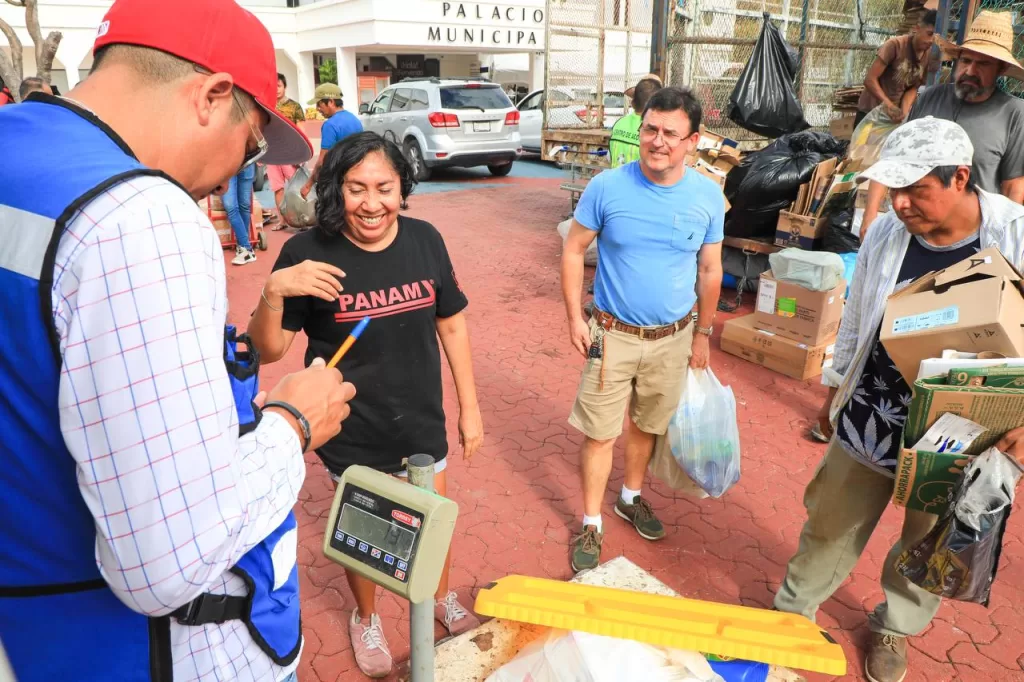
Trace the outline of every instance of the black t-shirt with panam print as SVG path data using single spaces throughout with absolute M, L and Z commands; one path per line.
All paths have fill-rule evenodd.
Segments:
M 903 437 L 903 430 L 913 392 L 896 367 L 879 339 L 880 328 L 875 336 L 874 344 L 852 398 L 839 415 L 836 432 L 839 441 L 848 452 L 881 470 L 894 472 Z M 917 236 L 911 238 L 898 275 L 895 291 L 899 291 L 926 274 L 949 267 L 974 255 L 981 246 L 976 233 L 959 242 L 945 247 L 934 246 Z
M 339 475 L 350 465 L 366 465 L 389 474 L 401 471 L 403 458 L 422 452 L 440 461 L 448 452 L 443 406 L 440 350 L 435 320 L 457 314 L 469 304 L 457 281 L 444 241 L 430 223 L 401 216 L 395 241 L 381 252 L 366 252 L 342 235 L 330 237 L 315 229 L 296 235 L 286 242 L 273 270 L 285 268 L 309 260 L 323 261 L 344 270 L 343 291 L 338 301 L 330 303 L 314 297 L 286 298 L 282 326 L 289 331 L 304 331 L 309 339 L 304 363 L 308 366 L 316 356 L 329 360 L 357 323 L 365 316 L 372 317 L 370 324 L 338 365 L 346 380 L 354 383 L 357 393 L 341 433 L 316 452 L 331 471 Z

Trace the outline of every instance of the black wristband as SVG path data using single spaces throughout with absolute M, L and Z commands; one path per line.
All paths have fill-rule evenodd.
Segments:
M 311 429 L 308 421 L 300 411 L 289 403 L 278 401 L 269 401 L 263 407 L 264 411 L 268 408 L 275 407 L 282 409 L 291 414 L 297 421 L 301 429 L 303 441 L 303 454 L 309 450 L 311 439 Z

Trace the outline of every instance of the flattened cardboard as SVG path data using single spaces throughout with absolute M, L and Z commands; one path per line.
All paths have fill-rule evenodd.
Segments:
M 968 454 L 976 455 L 993 445 L 1007 432 L 1015 428 L 1024 427 L 1024 390 L 1008 388 L 964 386 L 950 386 L 946 384 L 946 376 L 922 379 L 912 383 L 913 394 L 904 430 L 904 443 L 915 444 L 943 413 L 954 413 L 985 427 L 987 431 L 977 438 L 967 450 Z
M 823 366 L 831 366 L 834 350 L 834 339 L 828 343 L 812 346 L 794 341 L 772 333 L 756 329 L 753 314 L 727 321 L 724 325 L 720 344 L 723 351 L 795 379 L 804 380 L 821 375 Z
M 944 270 L 926 275 L 889 299 L 882 324 L 880 339 L 897 368 L 909 384 L 915 380 L 922 360 L 941 356 L 943 350 L 951 348 L 966 352 L 993 351 L 1011 357 L 1024 357 L 1024 293 L 1021 288 L 1021 277 L 996 248 L 989 248 Z
M 844 297 L 847 285 L 844 279 L 832 290 L 824 292 L 813 291 L 798 285 L 776 280 L 770 270 L 761 275 L 758 297 L 754 315 L 755 327 L 801 343 L 814 346 L 828 342 L 836 337 L 841 322 L 844 306 Z

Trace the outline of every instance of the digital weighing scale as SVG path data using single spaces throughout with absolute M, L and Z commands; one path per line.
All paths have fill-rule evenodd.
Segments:
M 434 459 L 427 455 L 413 455 L 408 460 L 409 485 L 390 475 L 361 466 L 348 467 L 340 479 L 330 511 L 323 544 L 323 553 L 329 559 L 410 601 L 411 672 L 413 682 L 428 682 L 433 679 L 433 613 L 434 597 L 448 552 L 458 513 L 458 504 L 433 492 Z

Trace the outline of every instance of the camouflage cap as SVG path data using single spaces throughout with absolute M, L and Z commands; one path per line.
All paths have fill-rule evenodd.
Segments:
M 884 142 L 877 162 L 859 176 L 858 181 L 872 180 L 888 188 L 899 189 L 913 185 L 939 166 L 972 166 L 974 148 L 967 134 L 962 127 L 953 122 L 928 116 L 908 122 L 895 129 Z

